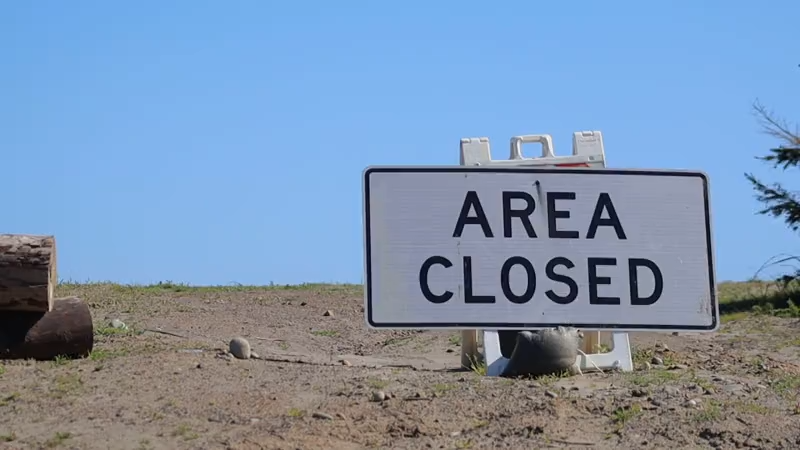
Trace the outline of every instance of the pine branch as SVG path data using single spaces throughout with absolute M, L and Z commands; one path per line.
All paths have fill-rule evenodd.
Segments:
M 769 215 L 778 218 L 782 218 L 793 232 L 800 230 L 800 200 L 793 194 L 776 183 L 770 186 L 765 185 L 757 179 L 751 174 L 745 174 L 745 177 L 750 181 L 757 193 L 756 198 L 767 206 L 757 212 L 760 214 Z
M 784 170 L 790 167 L 795 167 L 800 165 L 800 147 L 780 147 L 778 148 L 770 149 L 770 155 L 757 158 L 764 161 L 772 162 L 774 167 L 782 166 Z

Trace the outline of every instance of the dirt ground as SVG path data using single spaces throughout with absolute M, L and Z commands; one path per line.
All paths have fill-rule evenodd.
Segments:
M 761 314 L 735 314 L 727 317 L 721 332 L 711 335 L 632 334 L 637 370 L 632 373 L 602 373 L 520 380 L 484 377 L 473 371 L 459 370 L 459 333 L 450 332 L 372 331 L 364 325 L 361 288 L 356 286 L 188 288 L 170 284 L 148 287 L 102 285 L 61 285 L 59 295 L 78 295 L 91 304 L 95 322 L 96 344 L 90 359 L 45 362 L 0 361 L 0 449 L 62 448 L 67 449 L 366 449 L 370 448 L 493 449 L 580 448 L 603 449 L 741 448 L 800 449 L 800 320 Z M 231 337 L 246 337 L 260 359 L 241 360 L 225 355 Z M 130 329 L 111 328 L 112 319 L 122 320 Z M 381 391 L 388 399 L 374 402 Z

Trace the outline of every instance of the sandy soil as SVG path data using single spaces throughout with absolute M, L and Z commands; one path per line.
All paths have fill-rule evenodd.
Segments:
M 371 331 L 364 324 L 360 287 L 324 286 L 225 289 L 189 288 L 168 285 L 140 288 L 105 285 L 60 287 L 60 295 L 79 295 L 91 304 L 96 324 L 96 345 L 90 359 L 46 362 L 0 361 L 0 449 L 58 448 L 71 449 L 366 449 L 370 448 L 495 449 L 575 448 L 610 449 L 737 448 L 800 449 L 800 323 L 798 319 L 738 314 L 715 335 L 632 334 L 637 370 L 632 373 L 611 373 L 518 380 L 491 378 L 459 369 L 458 333 L 447 332 Z M 230 338 L 246 337 L 261 359 L 239 360 L 224 354 Z M 130 330 L 109 327 L 112 319 L 122 320 Z M 654 355 L 665 363 L 647 368 Z M 390 398 L 374 402 L 379 391 Z

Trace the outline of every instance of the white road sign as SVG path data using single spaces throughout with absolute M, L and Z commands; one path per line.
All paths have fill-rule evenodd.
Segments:
M 715 277 L 708 181 L 704 173 L 683 171 L 540 168 L 432 167 L 371 167 L 364 170 L 365 314 L 369 327 L 430 329 L 445 328 L 526 329 L 572 326 L 589 330 L 613 329 L 623 331 L 715 331 L 718 327 L 718 307 L 715 295 Z

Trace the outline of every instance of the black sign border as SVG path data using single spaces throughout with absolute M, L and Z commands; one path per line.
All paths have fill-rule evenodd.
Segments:
M 367 167 L 363 173 L 363 197 L 365 264 L 365 319 L 370 327 L 376 329 L 494 329 L 498 330 L 554 328 L 560 326 L 589 330 L 632 331 L 674 331 L 705 332 L 716 331 L 719 323 L 719 314 L 714 266 L 714 246 L 712 238 L 708 175 L 702 172 L 694 171 L 669 171 L 632 169 L 556 168 L 526 167 L 517 166 L 491 167 L 398 167 Z M 712 314 L 712 322 L 709 326 L 697 325 L 628 324 L 577 323 L 506 323 L 476 322 L 434 322 L 416 323 L 406 322 L 398 323 L 394 322 L 376 323 L 372 315 L 372 289 L 370 199 L 370 175 L 374 173 L 479 173 L 477 172 L 492 173 L 564 174 L 586 174 L 611 176 L 624 175 L 700 178 L 703 182 L 708 268 L 710 286 Z

